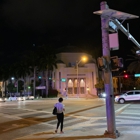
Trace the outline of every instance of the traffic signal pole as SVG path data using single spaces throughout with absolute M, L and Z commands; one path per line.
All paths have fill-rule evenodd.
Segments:
M 119 132 L 116 129 L 115 119 L 114 104 L 114 96 L 113 89 L 112 76 L 112 72 L 110 72 L 114 69 L 111 70 L 110 66 L 111 62 L 110 57 L 110 50 L 111 46 L 109 46 L 109 29 L 111 32 L 112 28 L 115 32 L 119 29 L 127 36 L 129 40 L 130 40 L 136 45 L 140 48 L 140 45 L 129 32 L 129 30 L 126 30 L 123 26 L 118 20 L 122 20 L 122 22 L 126 20 L 126 19 L 130 19 L 139 18 L 139 16 L 134 15 L 127 13 L 111 9 L 110 10 L 106 2 L 106 1 L 104 1 L 100 3 L 100 9 L 102 10 L 93 12 L 93 13 L 101 16 L 101 21 L 102 39 L 102 51 L 103 55 L 102 57 L 98 59 L 99 65 L 102 68 L 103 72 L 104 81 L 106 96 L 107 94 L 106 101 L 106 107 L 107 125 L 107 129 L 105 132 L 106 135 L 110 136 L 115 137 L 115 138 L 119 136 Z M 140 54 L 140 51 L 135 52 L 139 54 Z M 110 28 L 110 26 L 111 27 L 111 31 Z M 118 48 L 119 47 L 115 48 L 118 49 Z M 119 66 L 118 64 L 117 66 Z
M 109 66 L 110 62 L 110 55 L 109 38 L 109 34 L 107 29 L 108 23 L 108 19 L 101 16 L 101 22 L 102 38 L 102 49 L 103 57 L 106 58 L 107 62 L 106 61 L 107 65 L 107 67 L 104 71 L 103 69 L 103 74 L 105 86 L 105 91 L 107 95 L 106 98 L 106 108 L 107 124 L 107 130 L 105 131 L 105 135 L 107 135 L 114 138 L 118 137 L 119 135 L 118 131 L 116 129 L 115 119 L 114 104 L 114 99 L 113 88 L 112 77 L 112 73 Z M 100 9 L 103 10 L 108 9 L 108 6 L 106 2 L 104 1 L 100 3 Z

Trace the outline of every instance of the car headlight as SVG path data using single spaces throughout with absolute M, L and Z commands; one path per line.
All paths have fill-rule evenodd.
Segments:
M 119 96 L 115 96 L 115 98 L 119 98 Z
M 106 97 L 106 93 L 103 93 L 102 96 L 105 97 Z

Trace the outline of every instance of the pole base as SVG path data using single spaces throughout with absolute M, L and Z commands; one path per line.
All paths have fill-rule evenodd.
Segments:
M 117 138 L 121 135 L 120 134 L 117 129 L 116 132 L 112 133 L 109 133 L 106 129 L 104 135 L 106 137 L 113 138 Z

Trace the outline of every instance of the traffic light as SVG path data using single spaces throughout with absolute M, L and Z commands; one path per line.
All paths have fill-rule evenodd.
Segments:
M 126 74 L 125 73 L 124 78 L 128 78 L 128 75 Z
M 107 67 L 107 62 L 106 58 L 102 57 L 99 57 L 97 60 L 98 64 L 98 68 L 103 70 L 104 69 L 108 68 Z
M 110 58 L 111 60 L 111 65 L 112 71 L 117 71 L 121 68 L 123 68 L 123 59 L 122 58 L 118 58 L 118 56 L 114 56 Z

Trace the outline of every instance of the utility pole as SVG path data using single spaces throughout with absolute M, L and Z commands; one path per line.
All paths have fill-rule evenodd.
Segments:
M 108 24 L 108 19 L 101 16 L 101 22 L 102 38 L 102 49 L 103 57 L 105 57 L 107 61 L 107 69 L 103 71 L 103 74 L 105 86 L 105 91 L 107 95 L 106 98 L 106 108 L 107 124 L 107 131 L 105 131 L 105 135 L 109 135 L 116 138 L 118 134 L 117 135 L 115 120 L 114 103 L 113 85 L 112 80 L 112 73 L 109 67 L 110 59 L 110 55 L 109 38 L 109 34 L 107 29 L 109 25 Z M 108 8 L 108 6 L 106 2 L 104 1 L 100 3 L 100 9 L 103 10 L 109 9 Z
M 111 26 L 111 28 L 110 32 L 113 28 L 113 33 L 115 30 L 115 32 L 119 29 L 127 36 L 129 40 L 131 40 L 134 44 L 140 48 L 140 45 L 129 32 L 129 28 L 127 31 L 122 24 L 127 18 L 127 20 L 130 19 L 139 18 L 139 16 L 134 15 L 127 13 L 111 9 L 110 10 L 106 2 L 107 1 L 104 1 L 100 3 L 100 11 L 97 11 L 93 12 L 94 14 L 101 15 L 101 21 L 102 39 L 102 53 L 103 51 L 102 63 L 100 67 L 104 68 L 103 69 L 105 87 L 105 91 L 107 95 L 106 98 L 106 107 L 107 125 L 107 131 L 105 131 L 105 133 L 106 135 L 114 137 L 118 137 L 119 136 L 119 132 L 116 129 L 115 119 L 114 104 L 113 86 L 112 79 L 112 74 L 110 66 L 109 66 L 111 62 L 110 59 L 110 48 L 113 47 L 118 50 L 118 46 L 109 46 L 109 30 Z M 121 24 L 118 20 L 122 20 L 122 21 Z M 101 62 L 100 60 L 99 58 L 99 62 Z
M 100 11 L 97 11 L 93 12 L 94 14 L 101 15 L 101 21 L 102 39 L 102 49 L 103 55 L 102 60 L 101 58 L 103 64 L 101 64 L 101 66 L 103 69 L 103 74 L 105 86 L 105 91 L 107 95 L 106 98 L 106 107 L 107 125 L 107 131 L 105 131 L 105 135 L 107 135 L 115 138 L 119 136 L 119 132 L 116 129 L 115 119 L 114 104 L 113 84 L 112 81 L 112 74 L 110 66 L 111 61 L 110 60 L 110 50 L 111 46 L 109 46 L 109 31 L 110 27 L 114 30 L 112 31 L 116 31 L 119 29 L 127 36 L 129 40 L 131 40 L 134 44 L 140 48 L 140 45 L 129 32 L 129 30 L 126 30 L 124 27 L 117 19 L 122 20 L 122 24 L 126 19 L 130 19 L 139 18 L 138 16 L 123 12 L 111 9 L 110 10 L 106 2 L 107 1 L 104 1 L 100 3 Z M 118 49 L 118 47 L 114 45 L 115 49 Z
M 79 93 L 78 90 L 79 92 L 79 88 L 78 77 L 78 64 L 79 64 L 77 60 L 76 62 L 76 66 L 77 78 L 77 98 L 79 98 Z

